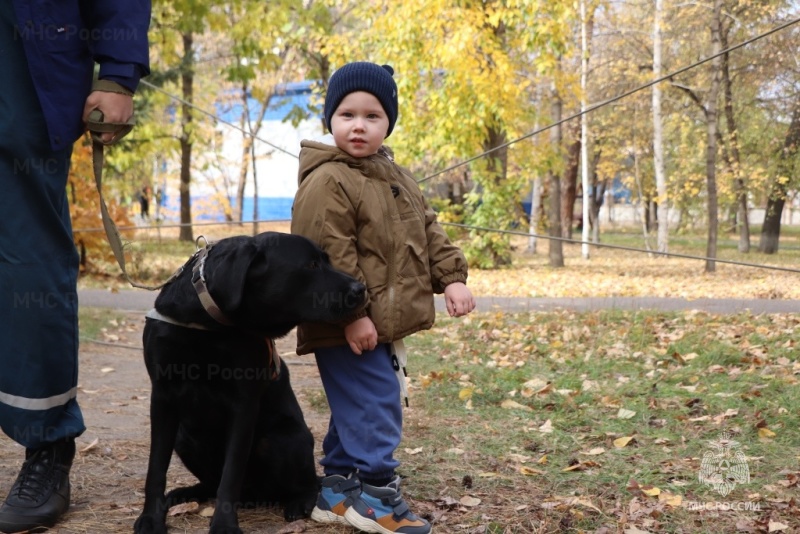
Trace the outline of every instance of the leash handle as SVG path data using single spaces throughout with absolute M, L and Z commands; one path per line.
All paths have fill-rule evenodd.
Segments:
M 124 247 L 119 231 L 110 214 L 103 196 L 102 187 L 102 177 L 104 162 L 104 147 L 115 143 L 130 132 L 134 124 L 133 117 L 127 123 L 109 123 L 103 122 L 103 113 L 97 108 L 90 113 L 87 122 L 87 127 L 91 133 L 92 145 L 93 169 L 96 187 L 99 197 L 102 220 L 106 235 L 115 257 L 126 279 L 133 287 L 150 290 L 159 290 L 176 278 L 180 271 L 176 272 L 165 283 L 155 286 L 148 286 L 134 281 L 127 272 L 125 265 Z M 111 132 L 116 134 L 110 142 L 103 141 L 101 134 Z
M 135 122 L 132 116 L 127 122 L 121 123 L 116 123 L 104 122 L 104 115 L 99 109 L 95 109 L 89 115 L 86 122 L 88 131 L 90 131 L 93 142 L 98 142 L 106 146 L 114 144 L 128 134 L 132 130 Z M 111 141 L 103 141 L 101 133 L 113 133 L 115 134 Z

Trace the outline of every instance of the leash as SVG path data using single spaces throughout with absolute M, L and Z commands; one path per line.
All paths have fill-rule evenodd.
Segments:
M 102 191 L 102 178 L 104 162 L 104 147 L 114 144 L 130 132 L 135 124 L 133 118 L 124 123 L 116 123 L 104 122 L 103 112 L 95 108 L 89 115 L 87 122 L 87 129 L 91 132 L 93 169 L 96 187 L 98 192 L 103 225 L 108 241 L 124 276 L 133 287 L 150 290 L 156 290 L 160 289 L 172 281 L 180 274 L 180 270 L 172 275 L 168 280 L 158 286 L 150 286 L 138 283 L 131 278 L 127 271 L 124 253 L 124 246 L 118 229 L 110 215 Z M 114 137 L 108 142 L 104 141 L 100 135 L 104 133 L 113 133 Z
M 390 344 L 391 351 L 392 365 L 401 390 L 401 397 L 404 402 L 406 407 L 409 407 L 409 400 L 406 379 L 408 375 L 406 370 L 407 360 L 407 354 L 403 339 L 399 339 Z

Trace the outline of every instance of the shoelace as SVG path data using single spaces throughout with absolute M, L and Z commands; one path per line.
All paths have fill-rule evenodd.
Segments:
M 19 499 L 28 499 L 32 501 L 38 501 L 46 492 L 55 473 L 55 469 L 52 463 L 54 459 L 52 454 L 47 453 L 51 451 L 38 451 L 28 458 L 24 463 L 16 482 L 12 488 L 11 493 L 16 495 Z

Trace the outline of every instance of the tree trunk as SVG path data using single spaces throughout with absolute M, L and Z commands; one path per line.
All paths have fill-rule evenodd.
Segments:
M 504 146 L 491 153 L 487 160 L 486 165 L 488 176 L 492 178 L 492 183 L 489 187 L 495 189 L 500 188 L 505 181 L 507 175 L 508 159 L 508 147 Z M 506 132 L 495 128 L 490 128 L 487 133 L 487 136 L 484 142 L 484 150 L 488 151 L 501 146 L 507 142 Z M 492 247 L 491 251 L 493 264 L 497 266 L 511 264 L 510 248 Z M 499 225 L 505 229 L 509 221 L 498 221 Z
M 591 194 L 588 196 L 589 200 L 589 225 L 592 231 L 592 242 L 596 244 L 600 242 L 599 236 L 600 222 L 600 211 L 604 202 L 606 192 L 608 185 L 608 180 L 599 180 L 596 169 L 602 153 L 598 150 L 594 155 L 592 166 Z
M 253 137 L 243 132 L 242 133 L 242 151 L 241 162 L 239 172 L 239 179 L 237 184 L 236 203 L 236 207 L 234 215 L 235 220 L 242 223 L 243 219 L 244 200 L 248 170 L 250 166 L 251 148 L 253 144 Z M 243 129 L 248 124 L 249 106 L 247 95 L 247 86 L 245 83 L 242 88 L 243 113 L 240 123 Z
M 654 169 L 658 200 L 658 215 L 657 250 L 664 253 L 668 252 L 668 244 L 669 210 L 667 183 L 665 168 L 663 142 L 663 125 L 661 113 L 662 91 L 659 84 L 654 84 L 652 90 L 653 140 L 654 162 Z M 661 17 L 663 11 L 662 0 L 656 0 L 653 33 L 653 75 L 655 79 L 661 78 L 662 62 L 662 40 Z
M 550 203 L 549 223 L 550 221 L 549 235 L 555 239 L 549 239 L 549 259 L 551 267 L 564 267 L 563 249 L 561 222 L 561 210 L 560 177 L 553 168 L 548 172 Z M 560 122 L 562 117 L 562 103 L 554 84 L 552 94 L 551 119 L 554 124 Z M 560 151 L 562 139 L 561 125 L 552 127 L 550 134 L 550 140 L 554 151 Z
M 716 178 L 717 139 L 718 107 L 717 102 L 721 81 L 721 57 L 715 57 L 712 61 L 712 80 L 706 108 L 707 130 L 706 170 L 707 178 L 708 212 L 708 238 L 706 254 L 707 258 L 705 266 L 705 272 L 714 272 L 716 261 L 718 234 L 718 200 Z M 712 54 L 718 54 L 721 50 L 720 30 L 721 22 L 721 0 L 714 0 L 711 24 Z
M 491 153 L 487 159 L 487 169 L 490 176 L 493 176 L 494 184 L 499 185 L 504 182 L 507 174 L 508 158 L 508 147 L 503 147 Z M 505 132 L 491 127 L 488 131 L 486 140 L 484 142 L 484 151 L 488 151 L 503 145 L 507 142 L 507 137 Z
M 581 248 L 582 258 L 590 259 L 589 239 L 590 221 L 591 215 L 590 211 L 594 192 L 589 182 L 590 174 L 588 152 L 589 145 L 588 122 L 589 118 L 586 113 L 588 96 L 587 81 L 588 83 L 590 48 L 590 40 L 593 29 L 593 12 L 587 16 L 586 5 L 586 0 L 580 0 L 581 22 L 581 47 L 582 51 L 581 66 L 581 126 L 580 130 L 581 148 L 580 152 L 582 193 L 582 233 L 581 237 L 582 243 Z
M 741 170 L 741 165 L 738 141 L 738 130 L 733 107 L 732 82 L 730 74 L 729 53 L 725 53 L 722 57 L 722 74 L 724 98 L 724 109 L 729 137 L 728 141 L 731 166 L 733 172 L 737 206 L 736 219 L 739 235 L 738 250 L 746 254 L 750 249 L 750 239 L 749 216 L 747 201 L 747 190 Z M 724 50 L 728 48 L 728 30 L 721 30 L 720 35 L 721 48 Z
M 179 241 L 194 241 L 193 235 L 191 207 L 191 172 L 193 143 L 191 130 L 192 122 L 191 105 L 193 101 L 194 62 L 193 33 L 187 32 L 182 35 L 184 48 L 181 71 L 182 95 L 184 102 L 181 106 L 181 131 L 180 144 L 181 158 L 180 181 L 180 218 L 181 226 L 179 234 Z
M 259 198 L 258 185 L 257 162 L 255 150 L 255 144 L 251 142 L 251 159 L 253 179 L 253 209 L 252 216 L 253 220 L 252 235 L 255 236 L 259 233 Z M 251 133 L 254 130 L 248 119 Z
M 787 193 L 787 183 L 785 179 L 791 172 L 791 162 L 800 147 L 800 103 L 796 103 L 782 150 L 779 156 L 778 175 L 773 181 L 772 189 L 767 204 L 759 245 L 759 251 L 768 254 L 778 253 L 782 213 Z
M 561 237 L 571 240 L 573 227 L 575 203 L 577 196 L 577 182 L 580 165 L 581 144 L 580 131 L 574 127 L 569 128 L 570 133 L 569 137 L 575 139 L 569 146 L 567 150 L 565 170 L 562 182 L 561 193 L 561 204 L 560 208 L 561 218 Z
M 531 205 L 529 219 L 529 234 L 528 241 L 527 252 L 533 254 L 537 253 L 537 238 L 535 234 L 538 234 L 539 228 L 540 216 L 542 200 L 542 192 L 543 186 L 541 176 L 537 175 L 532 182 Z

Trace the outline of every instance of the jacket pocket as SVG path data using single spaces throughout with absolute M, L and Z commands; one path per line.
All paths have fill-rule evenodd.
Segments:
M 398 274 L 405 278 L 410 278 L 424 275 L 429 273 L 429 263 L 427 243 L 427 238 L 425 232 L 424 219 L 416 212 L 409 212 L 398 215 L 400 220 L 395 224 L 395 234 L 396 238 Z

